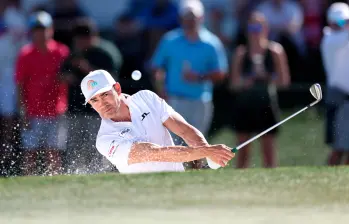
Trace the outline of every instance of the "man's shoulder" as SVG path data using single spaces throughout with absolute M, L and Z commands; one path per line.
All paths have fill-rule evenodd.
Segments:
M 155 93 L 149 90 L 141 90 L 134 94 L 129 97 L 128 102 L 129 104 L 134 106 L 142 110 L 149 111 L 151 111 L 151 113 L 156 114 L 159 112 L 160 106 L 162 103 L 163 99 L 161 98 Z
M 204 44 L 210 47 L 214 48 L 223 47 L 223 44 L 219 37 L 212 32 L 205 28 L 202 28 L 200 31 L 200 38 L 203 44 Z
M 58 41 L 54 40 L 50 40 L 48 43 L 49 48 L 53 51 L 68 50 L 69 50 L 69 47 L 66 45 Z
M 112 42 L 106 39 L 100 39 L 99 43 L 92 47 L 89 51 L 94 53 L 92 54 L 100 54 L 107 55 L 112 57 L 117 56 L 119 52 L 120 52 L 118 47 Z
M 96 46 L 98 46 L 104 49 L 107 49 L 108 47 L 117 48 L 117 47 L 113 42 L 109 40 L 104 38 L 100 38 L 99 40 L 99 44 Z
M 158 96 L 157 94 L 152 91 L 148 90 L 141 90 L 137 92 L 130 96 L 129 95 L 130 99 L 129 100 L 134 102 L 141 101 L 146 101 L 144 102 L 149 103 L 155 100 Z
M 25 44 L 20 50 L 19 53 L 19 57 L 26 57 L 31 55 L 34 51 L 34 47 L 32 43 L 27 43 L 29 44 Z
M 165 41 L 169 43 L 175 41 L 176 41 L 182 38 L 183 36 L 183 32 L 181 28 L 177 28 L 172 30 L 171 30 L 167 32 L 164 34 L 162 39 Z

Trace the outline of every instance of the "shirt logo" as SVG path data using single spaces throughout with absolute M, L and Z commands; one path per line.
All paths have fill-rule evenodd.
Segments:
M 118 148 L 118 145 L 115 146 L 115 140 L 113 140 L 110 145 L 109 152 L 108 150 L 108 155 L 109 157 L 113 157 L 117 148 Z
M 95 86 L 97 86 L 98 83 L 97 82 L 93 80 L 89 80 L 87 83 L 87 86 L 88 90 L 93 90 Z
M 146 113 L 143 113 L 142 116 L 142 122 L 144 120 L 146 116 L 150 114 L 150 112 Z
M 127 129 L 123 129 L 120 133 L 119 135 L 122 137 L 125 137 L 125 133 L 126 134 L 132 130 L 129 128 L 125 128 Z

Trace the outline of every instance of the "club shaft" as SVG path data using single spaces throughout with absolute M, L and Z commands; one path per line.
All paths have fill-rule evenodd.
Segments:
M 259 134 L 248 140 L 236 147 L 231 150 L 231 151 L 235 153 L 236 152 L 240 149 L 242 148 L 253 141 L 257 139 L 268 132 L 282 124 L 294 117 L 311 107 L 317 103 L 319 101 L 316 101 L 314 102 L 300 110 L 293 114 L 281 121 L 269 128 Z

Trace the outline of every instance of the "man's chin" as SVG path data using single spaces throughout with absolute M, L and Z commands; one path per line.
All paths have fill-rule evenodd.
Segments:
M 110 111 L 108 112 L 103 114 L 102 117 L 108 119 L 110 119 L 114 117 L 115 113 L 116 112 Z

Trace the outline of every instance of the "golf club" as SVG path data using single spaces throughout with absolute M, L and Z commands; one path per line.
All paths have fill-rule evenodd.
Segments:
M 310 87 L 310 92 L 312 95 L 316 100 L 297 112 L 293 114 L 269 128 L 257 135 L 241 144 L 236 147 L 231 149 L 232 152 L 234 153 L 239 152 L 237 151 L 253 141 L 257 139 L 268 132 L 282 124 L 301 113 L 311 107 L 318 103 L 322 98 L 322 92 L 320 84 L 316 83 Z M 211 169 L 216 169 L 220 168 L 220 166 L 209 159 L 207 159 L 208 164 Z

